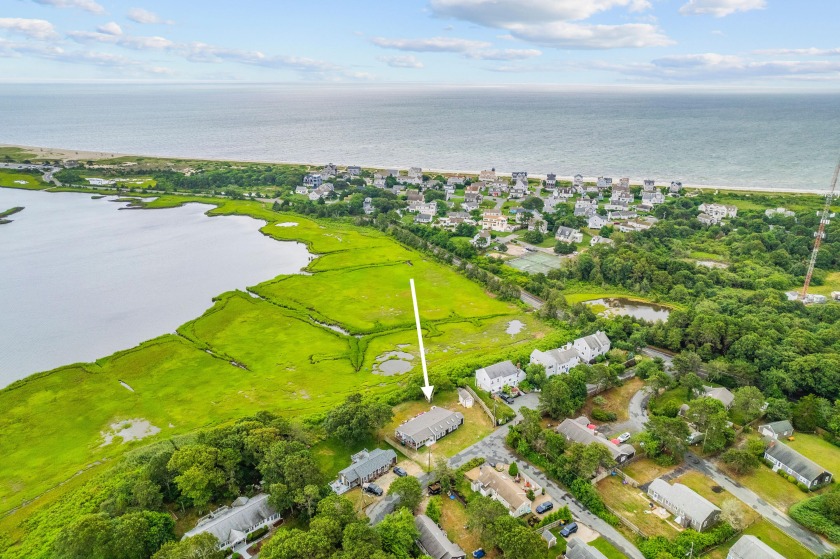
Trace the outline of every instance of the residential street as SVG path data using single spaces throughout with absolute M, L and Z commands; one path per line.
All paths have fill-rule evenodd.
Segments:
M 799 541 L 818 556 L 836 550 L 820 538 L 798 524 L 785 514 L 758 497 L 755 493 L 741 485 L 716 468 L 711 462 L 702 459 L 689 452 L 686 456 L 687 463 L 690 467 L 711 479 L 741 501 L 755 510 L 767 520 L 776 525 L 783 531 Z M 795 487 L 791 486 L 791 491 L 799 491 Z

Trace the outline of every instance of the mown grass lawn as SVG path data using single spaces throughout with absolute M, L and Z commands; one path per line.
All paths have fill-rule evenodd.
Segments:
M 720 508 L 724 502 L 728 500 L 734 500 L 740 507 L 743 515 L 747 523 L 752 523 L 762 518 L 758 513 L 740 501 L 717 485 L 714 481 L 698 472 L 693 470 L 685 473 L 674 481 L 685 485 Z
M 265 410 L 298 419 L 325 411 L 358 390 L 367 395 L 385 394 L 403 387 L 406 377 L 375 375 L 368 369 L 373 357 L 400 344 L 416 342 L 408 278 L 413 277 L 417 283 L 421 312 L 428 337 L 431 368 L 455 358 L 471 365 L 518 347 L 529 348 L 537 338 L 563 335 L 562 329 L 552 329 L 514 306 L 488 297 L 480 286 L 402 246 L 380 232 L 330 220 L 315 221 L 301 216 L 274 212 L 260 202 L 226 201 L 211 198 L 162 196 L 149 204 L 151 208 L 166 208 L 192 202 L 220 204 L 210 215 L 247 215 L 267 222 L 260 231 L 276 239 L 304 241 L 316 255 L 329 255 L 326 272 L 317 271 L 318 259 L 313 262 L 314 275 L 298 275 L 286 284 L 294 290 L 274 289 L 278 303 L 297 297 L 300 302 L 287 308 L 237 291 L 218 296 L 210 311 L 179 328 L 180 335 L 167 335 L 91 363 L 71 365 L 30 377 L 0 391 L 0 514 L 57 486 L 46 498 L 3 518 L 0 533 L 19 534 L 27 517 L 75 484 L 59 485 L 89 464 L 116 460 L 132 448 Z M 114 421 L 143 418 L 162 430 L 160 434 L 141 441 L 103 446 L 101 433 Z M 361 341 L 313 323 L 310 316 L 346 321 L 360 328 L 383 325 L 381 333 Z M 439 447 L 439 451 L 473 442 L 486 427 L 476 420 Z M 320 449 L 319 460 L 330 473 L 345 466 L 344 457 L 327 443 Z M 527 324 L 523 332 L 512 336 L 504 332 L 507 322 L 515 318 Z M 90 475 L 106 470 L 108 462 L 92 467 Z M 378 264 L 407 259 L 414 265 L 401 263 L 383 267 Z M 297 223 L 291 228 L 276 225 L 288 222 Z
M 817 557 L 796 540 L 792 538 L 771 523 L 763 519 L 759 519 L 740 534 L 731 539 L 702 557 L 710 559 L 726 559 L 729 550 L 738 540 L 743 535 L 750 535 L 754 536 L 781 554 L 787 559 L 813 559 Z
M 649 499 L 642 490 L 629 484 L 622 484 L 620 476 L 610 476 L 599 482 L 596 487 L 604 502 L 615 511 L 642 531 L 647 537 L 662 536 L 670 539 L 677 535 L 677 529 L 669 523 L 655 515 L 650 513 Z
M 663 466 L 659 465 L 647 458 L 642 457 L 635 460 L 630 464 L 622 469 L 622 471 L 640 484 L 646 484 L 663 475 L 675 469 L 675 466 Z
M 785 440 L 784 443 L 818 464 L 830 472 L 840 472 L 840 448 L 832 444 L 817 435 L 795 432 L 793 441 L 789 441 Z
M 644 386 L 644 381 L 635 377 L 631 377 L 621 386 L 610 389 L 594 397 L 588 398 L 581 414 L 591 418 L 591 413 L 593 409 L 601 409 L 606 411 L 615 413 L 617 417 L 616 421 L 620 422 L 627 420 L 629 403 L 633 395 Z M 595 405 L 594 400 L 599 397 L 603 398 L 606 402 L 600 406 Z
M 49 186 L 41 180 L 40 175 L 21 172 L 17 172 L 12 170 L 2 169 L 0 172 L 0 187 L 34 190 L 41 190 Z
M 832 291 L 840 291 L 840 272 L 829 272 L 822 277 L 823 283 L 822 285 L 815 285 L 812 283 L 809 288 L 809 293 L 824 295 L 828 297 Z
M 459 405 L 457 391 L 435 392 L 431 405 L 426 400 L 401 403 L 394 408 L 394 416 L 391 422 L 382 429 L 381 436 L 388 436 L 394 438 L 396 428 L 406 421 L 428 410 L 433 406 L 441 407 L 460 412 L 464 415 L 464 424 L 455 431 L 443 437 L 430 447 L 423 447 L 418 452 L 421 467 L 427 468 L 431 462 L 432 468 L 439 457 L 449 458 L 469 446 L 478 442 L 493 431 L 492 422 L 478 404 L 468 409 Z
M 754 492 L 769 503 L 783 511 L 787 511 L 790 506 L 807 498 L 814 493 L 807 494 L 799 490 L 797 486 L 775 473 L 768 467 L 762 464 L 753 473 L 741 476 L 728 472 L 731 477 Z
M 607 559 L 625 559 L 625 555 L 618 550 L 608 541 L 602 537 L 599 537 L 588 544 L 597 549 L 607 557 Z

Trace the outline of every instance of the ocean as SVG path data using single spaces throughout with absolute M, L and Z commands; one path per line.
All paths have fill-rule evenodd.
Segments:
M 0 91 L 0 143 L 150 155 L 254 161 L 356 164 L 387 167 L 477 170 L 493 168 L 505 172 L 523 170 L 537 174 L 630 177 L 634 180 L 653 179 L 665 184 L 678 179 L 686 184 L 811 190 L 827 188 L 840 148 L 840 95 L 823 93 L 718 93 L 675 91 L 626 90 L 619 86 L 592 90 L 569 90 L 521 86 L 483 87 L 336 85 L 65 85 L 6 85 Z

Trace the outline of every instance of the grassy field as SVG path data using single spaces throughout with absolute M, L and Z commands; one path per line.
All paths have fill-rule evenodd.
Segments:
M 760 465 L 753 473 L 742 476 L 738 476 L 728 472 L 731 477 L 754 492 L 769 503 L 783 511 L 787 511 L 790 506 L 807 498 L 814 494 L 807 494 L 798 489 L 797 486 L 779 476 L 766 466 Z
M 464 424 L 454 432 L 447 435 L 434 444 L 431 449 L 424 447 L 419 452 L 420 466 L 426 469 L 430 462 L 433 467 L 438 457 L 450 457 L 487 436 L 493 429 L 492 422 L 480 406 L 476 405 L 468 409 L 459 405 L 456 391 L 434 393 L 432 404 L 425 401 L 415 402 L 407 402 L 397 405 L 394 409 L 394 417 L 391 422 L 382 429 L 381 435 L 393 437 L 395 430 L 399 425 L 417 415 L 430 409 L 431 405 L 441 407 L 460 412 L 464 415 Z M 429 450 L 432 451 L 429 459 Z
M 814 559 L 816 556 L 798 542 L 764 519 L 760 519 L 746 529 L 742 535 L 753 535 L 788 559 Z M 740 534 L 710 552 L 702 556 L 709 559 L 726 559 L 729 549 L 740 539 Z
M 649 459 L 643 457 L 637 459 L 627 466 L 621 469 L 623 472 L 641 484 L 646 484 L 674 469 L 674 466 L 661 466 Z
M 34 190 L 40 190 L 49 186 L 41 180 L 40 175 L 38 175 L 10 170 L 2 169 L 0 172 L 0 187 Z
M 809 288 L 809 293 L 830 296 L 832 291 L 840 291 L 840 272 L 831 272 L 822 277 L 823 285 L 815 285 L 812 283 Z
M 32 152 L 30 152 L 18 147 L 5 146 L 0 148 L 0 160 L 7 162 L 16 162 L 21 163 L 26 160 L 38 160 L 39 156 Z
M 90 464 L 92 471 L 102 471 L 102 461 L 114 461 L 131 448 L 167 437 L 218 424 L 265 409 L 297 419 L 324 412 L 357 390 L 369 395 L 390 393 L 405 386 L 406 376 L 382 376 L 370 372 L 375 356 L 406 344 L 416 344 L 408 279 L 416 280 L 431 370 L 455 360 L 459 363 L 481 362 L 520 346 L 525 350 L 546 336 L 565 336 L 521 311 L 519 307 L 488 297 L 480 286 L 402 246 L 375 230 L 358 228 L 344 222 L 314 221 L 298 215 L 280 214 L 257 202 L 209 200 L 205 198 L 162 197 L 148 205 L 153 208 L 170 207 L 192 201 L 219 203 L 212 215 L 246 214 L 266 222 L 260 231 L 278 240 L 298 240 L 307 244 L 312 252 L 322 256 L 312 261 L 311 275 L 285 276 L 253 288 L 267 298 L 257 298 L 241 292 L 221 294 L 207 313 L 180 327 L 177 335 L 167 335 L 91 363 L 75 364 L 32 376 L 0 391 L 0 452 L 5 457 L 0 466 L 0 515 L 52 489 Z M 142 441 L 102 446 L 102 433 L 114 421 L 145 418 L 162 433 Z M 0 533 L 20 534 L 26 517 L 50 500 L 44 498 L 0 519 Z M 320 325 L 315 320 L 375 333 L 356 338 Z M 331 472 L 350 452 L 333 459 L 325 446 L 318 459 Z M 527 324 L 516 336 L 504 333 L 507 323 L 515 318 Z M 479 432 L 466 428 L 457 437 L 475 438 Z M 56 499 L 66 487 L 59 487 L 49 498 Z M 289 221 L 298 224 L 292 227 L 277 227 Z M 417 353 L 416 347 L 408 345 L 406 351 Z
M 605 478 L 597 484 L 598 493 L 606 504 L 624 518 L 633 524 L 648 537 L 661 536 L 672 538 L 678 534 L 676 527 L 648 511 L 650 500 L 641 489 L 634 487 L 630 484 L 624 485 L 619 476 Z
M 796 432 L 793 441 L 784 441 L 784 443 L 831 472 L 840 472 L 840 448 L 828 442 L 816 435 Z
M 634 377 L 626 381 L 622 386 L 610 389 L 594 397 L 588 399 L 581 413 L 591 418 L 591 411 L 596 408 L 615 413 L 617 417 L 616 421 L 625 421 L 628 417 L 628 407 L 630 400 L 634 394 L 644 386 L 644 382 L 640 379 Z M 605 400 L 604 406 L 595 406 L 594 399 L 599 396 Z
M 724 501 L 730 500 L 734 500 L 740 505 L 742 514 L 748 524 L 758 521 L 761 517 L 758 513 L 740 501 L 724 490 L 713 481 L 696 471 L 688 471 L 674 481 L 685 485 L 720 508 Z
M 597 549 L 607 557 L 607 559 L 624 559 L 625 555 L 619 551 L 608 541 L 601 537 L 599 537 L 588 544 Z

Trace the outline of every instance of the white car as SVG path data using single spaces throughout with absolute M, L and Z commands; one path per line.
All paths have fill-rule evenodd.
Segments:
M 624 443 L 630 439 L 631 437 L 631 433 L 629 432 L 625 432 L 623 433 L 617 437 L 617 439 L 620 443 Z

